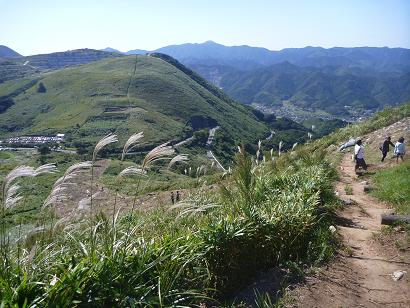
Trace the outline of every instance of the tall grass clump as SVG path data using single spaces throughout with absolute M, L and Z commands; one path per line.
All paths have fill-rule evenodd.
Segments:
M 291 261 L 309 264 L 325 260 L 332 254 L 331 235 L 328 229 L 331 208 L 327 205 L 334 203 L 331 182 L 334 170 L 324 159 L 324 154 L 316 153 L 309 155 L 302 153 L 294 157 L 281 155 L 281 165 L 266 164 L 255 167 L 250 156 L 241 150 L 236 157 L 236 166 L 233 171 L 231 183 L 222 187 L 221 195 L 222 209 L 201 236 L 208 248 L 206 256 L 217 289 L 225 293 L 232 293 L 244 284 L 259 271 Z
M 260 271 L 277 266 L 284 267 L 288 262 L 307 266 L 328 259 L 332 252 L 332 235 L 329 228 L 333 199 L 331 183 L 335 172 L 332 167 L 324 158 L 323 153 L 296 150 L 291 153 L 282 152 L 280 158 L 267 161 L 256 159 L 241 149 L 236 155 L 234 168 L 225 174 L 218 193 L 205 185 L 181 202 L 172 207 L 161 206 L 146 212 L 136 209 L 136 193 L 134 197 L 131 210 L 123 212 L 116 208 L 117 190 L 114 201 L 112 218 L 103 212 L 93 212 L 75 217 L 68 221 L 57 221 L 48 230 L 42 230 L 47 236 L 36 237 L 32 240 L 22 238 L 19 244 L 8 245 L 8 275 L 0 275 L 0 292 L 1 304 L 8 306 L 38 306 L 157 307 L 198 306 L 208 303 L 214 305 L 248 283 Z M 164 169 L 170 169 L 176 163 L 183 163 L 189 158 L 183 154 L 173 157 L 175 151 L 167 144 L 162 144 L 149 152 L 139 164 L 126 167 L 118 173 L 118 178 L 149 176 L 152 164 L 159 162 Z M 75 174 L 92 169 L 98 155 L 97 146 L 92 161 L 80 163 L 68 169 L 56 183 L 44 204 L 45 208 L 59 203 L 63 207 Z M 143 135 L 137 134 L 124 145 L 121 160 L 131 148 Z M 117 141 L 113 136 L 102 143 L 102 147 Z

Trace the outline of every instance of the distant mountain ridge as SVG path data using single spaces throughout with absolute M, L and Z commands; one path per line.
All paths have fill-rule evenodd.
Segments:
M 40 73 L 49 70 L 54 70 L 72 66 L 91 63 L 102 59 L 122 56 L 124 55 L 114 52 L 108 52 L 90 49 L 80 49 L 76 50 L 72 50 L 63 52 L 58 52 L 47 54 L 42 54 L 23 57 L 23 56 L 16 58 L 8 58 L 4 61 L 0 61 L 0 83 L 6 81 L 25 77 Z
M 171 45 L 163 47 L 150 51 L 137 49 L 126 52 L 124 54 L 155 52 L 169 55 L 181 62 L 190 65 L 204 64 L 205 63 L 215 65 L 226 65 L 241 69 L 243 69 L 250 65 L 267 66 L 285 62 L 300 66 L 312 66 L 316 67 L 335 66 L 347 66 L 351 68 L 355 67 L 365 69 L 371 69 L 375 71 L 398 72 L 400 73 L 410 71 L 410 49 L 400 48 L 376 47 L 339 47 L 327 48 L 309 46 L 302 48 L 288 48 L 277 51 L 273 51 L 262 47 L 253 47 L 245 45 L 237 46 L 226 46 L 210 41 L 202 43 L 189 43 L 177 45 Z M 115 50 L 110 47 L 109 50 Z
M 6 46 L 2 45 L 0 45 L 0 57 L 11 58 L 21 57 L 23 55 L 21 55 L 12 49 Z
M 166 54 L 176 59 L 224 91 L 233 98 L 247 104 L 251 104 L 262 110 L 297 120 L 301 122 L 310 117 L 337 118 L 352 120 L 368 115 L 384 106 L 402 104 L 410 99 L 410 50 L 405 48 L 369 47 L 360 47 L 348 48 L 336 47 L 327 49 L 319 47 L 291 48 L 275 51 L 264 48 L 245 46 L 226 46 L 210 41 L 199 44 L 187 44 L 166 46 L 153 51 L 136 49 L 124 52 L 108 47 L 103 50 L 85 49 L 26 57 L 0 59 L 0 83 L 7 80 L 20 78 L 47 71 L 96 61 L 109 57 L 121 57 L 130 54 Z
M 277 51 L 272 51 L 265 48 L 245 46 L 226 46 L 210 41 L 200 44 L 186 44 L 165 46 L 154 51 L 169 55 L 177 59 L 223 90 L 233 98 L 247 104 L 252 104 L 263 110 L 301 121 L 310 117 L 338 118 L 353 120 L 371 113 L 387 105 L 396 105 L 410 100 L 410 50 L 403 48 L 356 47 L 352 48 L 335 47 L 327 49 L 320 47 L 290 48 Z

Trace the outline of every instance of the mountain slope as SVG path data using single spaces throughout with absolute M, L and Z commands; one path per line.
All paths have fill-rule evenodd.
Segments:
M 341 74 L 329 69 L 325 71 L 319 68 L 309 67 L 300 67 L 287 63 L 284 63 L 261 69 L 239 72 L 234 70 L 224 74 L 219 80 L 219 84 L 229 95 L 238 100 L 248 104 L 252 103 L 271 107 L 276 111 L 283 107 L 284 101 L 304 110 L 314 112 L 319 110 L 338 117 L 350 117 L 364 110 L 376 110 L 388 105 L 396 105 L 410 100 L 410 73 L 404 74 L 397 77 L 368 76 L 364 75 L 360 76 L 347 72 Z
M 3 45 L 0 45 L 0 57 L 4 57 L 11 58 L 21 57 L 21 55 L 15 51 L 8 47 Z
M 69 141 L 93 142 L 109 132 L 115 132 L 122 136 L 143 130 L 147 140 L 153 144 L 174 139 L 180 140 L 200 129 L 218 125 L 222 127 L 232 145 L 243 142 L 255 142 L 269 133 L 269 128 L 257 118 L 250 108 L 226 98 L 220 91 L 201 79 L 194 80 L 178 67 L 156 57 L 138 55 L 107 59 L 93 63 L 42 74 L 36 79 L 29 78 L 6 82 L 0 86 L 1 102 L 9 104 L 0 115 L 0 133 L 4 136 L 12 134 L 16 135 L 29 134 L 53 134 L 59 132 L 68 134 Z M 43 83 L 46 89 L 45 93 L 38 93 L 38 81 Z M 202 80 L 202 85 L 197 82 Z

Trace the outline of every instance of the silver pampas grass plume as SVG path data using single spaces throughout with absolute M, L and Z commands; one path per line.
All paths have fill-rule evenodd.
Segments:
M 108 134 L 99 141 L 96 145 L 93 152 L 93 156 L 92 161 L 95 162 L 99 151 L 102 149 L 106 146 L 110 144 L 118 141 L 117 135 L 113 134 Z
M 64 175 L 67 176 L 67 175 L 76 174 L 79 172 L 84 171 L 91 168 L 92 164 L 92 162 L 90 161 L 83 161 L 85 162 L 80 162 L 73 165 L 69 167 L 66 171 Z
M 140 168 L 136 167 L 127 167 L 119 173 L 119 176 L 122 177 L 133 175 L 145 175 L 146 173 L 146 171 Z
M 56 172 L 57 170 L 56 166 L 53 164 L 45 164 L 40 166 L 34 170 L 35 174 L 34 176 L 36 176 L 46 174 L 51 174 Z
M 171 159 L 168 157 L 174 154 L 174 150 L 170 145 L 169 147 L 168 142 L 156 147 L 149 152 L 145 157 L 141 164 L 141 169 L 145 170 L 154 162 L 158 160 L 167 159 Z
M 298 144 L 297 142 L 295 143 L 294 143 L 292 147 L 292 151 L 295 149 Z
M 56 203 L 68 200 L 68 195 L 66 194 L 67 186 L 74 184 L 68 181 L 73 178 L 81 172 L 85 171 L 91 168 L 93 162 L 89 161 L 81 162 L 72 165 L 65 171 L 64 175 L 57 179 L 53 186 L 53 188 L 46 200 L 44 202 L 42 208 L 45 208 L 49 206 L 55 205 Z
M 68 200 L 68 195 L 64 192 L 68 189 L 67 188 L 62 186 L 59 186 L 52 190 L 52 191 L 45 201 L 44 202 L 42 207 L 43 209 L 47 207 L 52 206 L 60 202 Z
M 4 206 L 6 209 L 11 208 L 19 202 L 22 198 L 21 196 L 17 195 L 17 192 L 20 187 L 18 184 L 14 184 L 10 186 L 6 192 L 5 200 L 4 202 Z
M 283 143 L 284 145 L 283 141 L 280 141 L 278 147 L 278 155 L 280 156 L 281 155 L 281 151 L 283 147 Z
M 19 166 L 10 171 L 9 173 L 5 178 L 3 184 L 3 193 L 5 196 L 5 193 L 8 189 L 11 183 L 16 179 L 20 177 L 34 177 L 36 173 L 34 168 L 27 166 Z
M 185 162 L 189 160 L 189 159 L 187 154 L 180 154 L 172 158 L 168 165 L 168 169 L 170 169 L 175 163 L 180 162 L 187 163 Z
M 122 157 L 121 155 L 121 160 L 124 160 L 126 154 L 135 147 L 137 142 L 142 138 L 144 137 L 143 132 L 141 132 L 131 135 L 125 144 L 123 148 Z
M 2 185 L 2 194 L 3 206 L 6 208 L 10 208 L 16 205 L 19 200 L 21 200 L 21 197 L 17 195 L 17 192 L 20 187 L 16 184 L 12 185 L 12 182 L 21 177 L 34 177 L 39 175 L 52 173 L 56 172 L 56 166 L 52 164 L 47 164 L 39 167 L 35 169 L 33 167 L 25 166 L 20 166 L 15 168 L 6 176 Z

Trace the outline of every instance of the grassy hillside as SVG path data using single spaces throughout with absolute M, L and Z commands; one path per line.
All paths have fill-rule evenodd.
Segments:
M 104 60 L 90 64 L 42 74 L 35 79 L 23 79 L 7 82 L 0 85 L 0 95 L 4 110 L 0 115 L 0 136 L 31 134 L 44 134 L 67 133 L 69 142 L 93 142 L 109 132 L 116 132 L 121 136 L 143 130 L 147 140 L 154 144 L 174 139 L 181 140 L 197 130 L 218 125 L 228 134 L 232 144 L 239 144 L 243 142 L 255 141 L 269 134 L 269 128 L 255 116 L 251 109 L 229 99 L 216 89 L 206 88 L 207 82 L 200 84 L 175 66 L 159 58 L 139 55 Z M 39 82 L 43 83 L 46 89 L 45 93 L 38 93 Z

